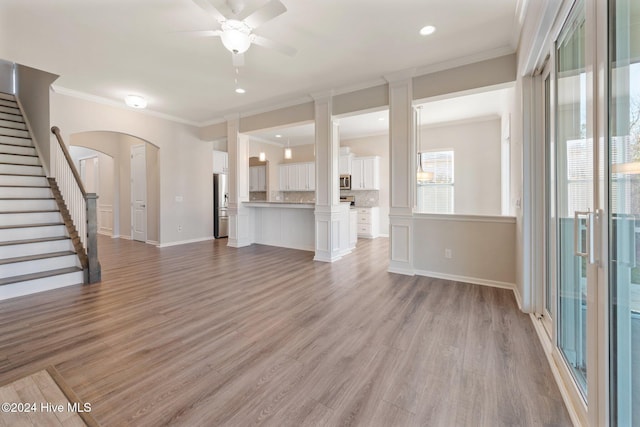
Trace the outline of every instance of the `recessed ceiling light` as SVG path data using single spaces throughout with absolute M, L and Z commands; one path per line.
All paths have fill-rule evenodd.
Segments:
M 236 87 L 235 92 L 239 94 L 244 94 L 246 91 L 242 88 L 237 88 Z
M 420 29 L 419 33 L 424 36 L 432 34 L 436 31 L 436 27 L 435 27 L 431 25 L 427 25 Z
M 141 96 L 137 95 L 128 95 L 125 97 L 125 101 L 126 105 L 133 108 L 142 109 L 146 108 L 147 104 L 147 102 L 145 98 Z
M 280 134 L 276 134 L 275 136 L 276 138 L 280 138 L 283 136 Z
M 383 121 L 386 119 L 384 117 L 380 117 L 379 116 L 378 121 Z

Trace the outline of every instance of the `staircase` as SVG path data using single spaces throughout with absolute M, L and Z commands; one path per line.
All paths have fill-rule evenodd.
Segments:
M 70 237 L 58 204 L 45 175 L 20 109 L 13 95 L 0 93 L 0 300 L 76 284 L 82 284 L 84 280 L 84 273 L 73 241 Z

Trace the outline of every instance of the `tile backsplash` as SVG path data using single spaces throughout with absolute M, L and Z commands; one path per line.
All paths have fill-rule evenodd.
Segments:
M 261 191 L 257 192 L 250 192 L 249 195 L 250 201 L 266 201 L 267 199 L 267 192 L 265 191 Z
M 375 207 L 379 206 L 379 191 L 377 190 L 358 191 L 352 190 L 341 190 L 340 193 L 341 196 L 355 196 L 355 206 L 366 207 Z
M 315 202 L 315 191 L 291 191 L 285 192 L 277 191 L 273 191 L 269 194 L 271 195 L 270 201 L 285 201 L 296 202 Z

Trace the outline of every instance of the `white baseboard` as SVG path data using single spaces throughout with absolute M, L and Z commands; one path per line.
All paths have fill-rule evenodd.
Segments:
M 118 238 L 128 240 L 132 240 L 132 237 L 127 235 L 115 235 L 111 237 L 116 238 Z
M 418 275 L 436 278 L 441 279 L 467 283 L 487 286 L 500 288 L 514 290 L 515 288 L 515 284 L 511 283 L 479 278 L 441 273 L 434 272 L 421 270 L 415 270 L 415 274 Z
M 210 237 L 199 238 L 180 241 L 171 242 L 159 244 L 158 243 L 157 247 L 162 248 L 181 245 L 185 244 L 196 243 L 206 241 L 214 240 L 214 236 L 208 236 Z
M 400 274 L 410 276 L 415 276 L 416 272 L 413 269 L 396 266 L 390 265 L 387 270 L 389 273 Z
M 384 234 L 380 233 L 382 234 L 378 234 L 378 237 L 382 237 L 387 238 L 389 237 L 389 234 Z
M 157 247 L 159 246 L 159 242 L 158 241 L 148 240 L 147 239 L 146 244 L 148 244 L 153 245 Z
M 111 231 L 107 230 L 105 230 L 101 229 L 97 231 L 98 234 L 110 237 L 114 236 L 113 235 Z
M 549 365 L 572 422 L 575 427 L 579 427 L 582 425 L 577 412 L 570 397 L 567 387 L 552 355 L 553 349 L 553 345 L 546 332 L 541 320 L 538 319 L 534 313 L 530 313 L 529 315 L 542 346 Z
M 513 288 L 514 295 L 519 309 L 524 312 L 523 307 L 522 300 L 518 287 L 514 285 Z

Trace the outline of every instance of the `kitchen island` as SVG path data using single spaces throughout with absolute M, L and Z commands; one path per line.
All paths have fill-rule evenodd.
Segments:
M 254 202 L 244 202 L 243 206 L 250 208 L 250 221 L 252 229 L 253 243 L 311 251 L 315 251 L 315 218 L 314 213 L 315 203 L 269 202 Z

